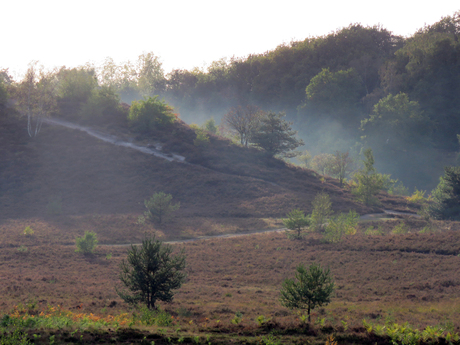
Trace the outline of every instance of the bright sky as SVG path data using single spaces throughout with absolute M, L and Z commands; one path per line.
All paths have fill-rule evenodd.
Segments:
M 460 9 L 459 0 L 437 0 L 428 6 L 419 1 L 399 0 L 373 1 L 365 0 L 332 0 L 328 1 L 288 0 L 270 2 L 265 0 L 233 0 L 229 1 L 207 0 L 131 0 L 127 1 L 101 0 L 16 0 L 12 1 L 2 0 L 0 26 L 2 49 L 0 56 L 0 68 L 8 68 L 16 78 L 26 70 L 29 62 L 37 60 L 46 67 L 62 66 L 73 67 L 90 62 L 100 65 L 106 57 L 112 57 L 117 65 L 128 60 L 135 61 L 142 52 L 151 52 L 160 57 L 166 73 L 176 68 L 187 69 L 203 67 L 220 58 L 241 57 L 274 49 L 281 43 L 304 39 L 311 36 L 322 36 L 353 23 L 359 23 L 370 26 L 379 24 L 396 34 L 409 36 L 425 24 L 433 24 L 443 16 L 452 15 Z

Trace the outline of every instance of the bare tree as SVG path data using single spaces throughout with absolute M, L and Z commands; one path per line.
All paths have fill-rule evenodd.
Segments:
M 341 186 L 343 185 L 344 180 L 347 176 L 349 174 L 354 171 L 354 162 L 348 151 L 344 152 L 336 151 L 333 157 L 332 164 L 330 168 L 330 172 L 332 176 L 338 179 Z
M 225 114 L 222 120 L 225 126 L 229 127 L 231 131 L 236 132 L 240 138 L 241 144 L 247 147 L 251 137 L 258 127 L 261 119 L 264 113 L 261 109 L 255 106 L 251 105 L 247 105 L 245 108 L 240 106 L 231 108 L 229 112 Z
M 55 93 L 57 81 L 54 72 L 46 72 L 41 68 L 37 70 L 36 66 L 38 62 L 34 62 L 30 64 L 25 76 L 21 83 L 17 87 L 15 96 L 16 100 L 16 106 L 18 110 L 22 115 L 27 116 L 27 128 L 29 136 L 33 137 L 37 136 L 40 131 L 43 119 L 51 113 L 56 107 L 56 100 Z

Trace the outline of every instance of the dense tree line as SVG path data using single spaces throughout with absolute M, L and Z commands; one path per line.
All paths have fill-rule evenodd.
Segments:
M 128 106 L 119 104 L 156 96 L 163 98 L 187 121 L 203 122 L 212 116 L 219 121 L 231 108 L 256 106 L 267 112 L 284 112 L 302 136 L 309 150 L 316 154 L 339 150 L 354 152 L 363 147 L 372 147 L 377 167 L 405 181 L 419 171 L 431 154 L 440 149 L 452 152 L 458 149 L 457 136 L 460 126 L 460 11 L 431 25 L 420 29 L 408 38 L 397 36 L 380 26 L 367 27 L 359 24 L 352 24 L 328 35 L 282 44 L 273 50 L 240 58 L 223 59 L 213 62 L 207 69 L 177 70 L 165 73 L 158 56 L 152 53 L 144 53 L 134 62 L 128 61 L 118 66 L 110 57 L 99 67 L 88 65 L 75 68 L 62 68 L 46 73 L 35 65 L 34 77 L 15 82 L 9 75 L 7 70 L 0 70 L 0 115 L 15 111 L 25 114 L 30 99 L 51 101 L 43 105 L 48 113 L 71 120 L 104 122 L 126 119 Z M 438 179 L 420 171 L 418 184 Z M 22 108 L 10 104 L 23 104 Z M 31 109 L 38 113 L 40 107 Z

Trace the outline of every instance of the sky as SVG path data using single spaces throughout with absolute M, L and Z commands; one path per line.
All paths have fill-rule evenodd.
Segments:
M 39 0 L 3 0 L 0 25 L 2 46 L 0 54 L 0 69 L 5 68 L 17 79 L 23 74 L 31 61 L 37 60 L 47 68 L 64 66 L 73 68 L 90 62 L 99 67 L 108 56 L 118 64 L 128 61 L 136 61 L 139 55 L 145 52 L 152 52 L 159 57 L 166 73 L 176 69 L 206 68 L 211 62 L 222 58 L 243 57 L 272 50 L 282 43 L 325 35 L 354 23 L 372 26 L 378 24 L 397 35 L 409 36 L 426 24 L 432 24 L 460 9 L 458 0 L 439 0 L 424 7 L 420 1 L 396 0 L 377 1 L 347 0 L 314 1 L 302 0 L 265 1 L 257 0 L 234 0 L 228 1 L 210 0 L 131 0 L 127 1 L 101 0 Z

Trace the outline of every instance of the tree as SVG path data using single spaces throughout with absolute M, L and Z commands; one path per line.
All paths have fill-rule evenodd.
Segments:
M 303 141 L 296 138 L 297 131 L 291 130 L 292 123 L 284 120 L 285 112 L 277 113 L 270 112 L 261 118 L 260 123 L 255 133 L 252 135 L 251 142 L 264 150 L 271 156 L 280 155 L 284 157 L 293 157 L 297 154 L 291 151 L 295 150 L 298 147 L 304 145 Z
M 433 204 L 430 205 L 428 210 L 430 215 L 437 219 L 460 220 L 460 167 L 444 167 L 445 172 L 444 176 L 440 178 L 440 182 L 436 188 L 432 193 L 433 197 Z
M 172 195 L 163 192 L 159 192 L 154 194 L 149 200 L 145 200 L 144 203 L 147 210 L 144 214 L 146 218 L 152 221 L 158 222 L 160 224 L 165 221 L 169 220 L 173 212 L 179 209 L 180 203 L 174 205 L 171 203 Z
M 218 128 L 216 125 L 214 118 L 212 117 L 203 124 L 202 129 L 208 132 L 213 134 L 217 134 L 218 132 Z
M 46 117 L 56 109 L 56 97 L 55 93 L 56 89 L 57 81 L 54 74 L 50 72 L 46 72 L 41 68 L 37 68 L 37 62 L 31 63 L 22 82 L 19 84 L 15 91 L 16 107 L 20 114 L 27 117 L 27 129 L 30 137 L 34 137 L 38 135 L 40 131 L 43 119 Z
M 331 208 L 332 204 L 330 198 L 328 194 L 324 192 L 317 194 L 312 202 L 313 210 L 311 216 L 311 226 L 314 231 L 319 231 L 324 228 L 326 222 L 332 213 L 332 209 Z
M 311 311 L 318 306 L 326 305 L 330 302 L 330 298 L 335 288 L 331 273 L 329 269 L 322 269 L 320 265 L 314 264 L 310 265 L 307 269 L 302 263 L 296 269 L 295 279 L 286 279 L 282 284 L 280 301 L 282 305 L 290 309 L 307 309 L 308 317 L 308 321 L 311 322 Z
M 282 220 L 284 224 L 289 230 L 293 230 L 297 231 L 297 233 L 294 237 L 298 239 L 299 239 L 303 236 L 301 234 L 302 230 L 310 225 L 310 220 L 305 214 L 302 210 L 297 209 L 293 209 L 290 213 L 287 214 L 287 218 Z
M 131 126 L 136 130 L 144 132 L 164 127 L 175 122 L 178 116 L 173 112 L 173 108 L 167 104 L 164 100 L 159 100 L 157 96 L 146 98 L 140 101 L 133 101 L 129 111 L 128 120 Z
M 264 114 L 262 110 L 255 106 L 251 105 L 247 105 L 245 108 L 240 106 L 231 108 L 230 111 L 223 116 L 222 123 L 230 128 L 230 130 L 235 131 L 238 135 L 240 139 L 241 144 L 247 147 L 254 133 L 258 127 L 262 116 Z
M 379 202 L 376 196 L 385 186 L 386 183 L 390 176 L 386 175 L 378 174 L 374 166 L 374 159 L 372 149 L 368 148 L 364 152 L 365 159 L 363 160 L 364 168 L 356 172 L 353 177 L 357 185 L 352 189 L 352 193 L 357 196 L 358 200 L 362 202 L 366 205 L 378 204 Z
M 121 272 L 119 278 L 128 290 L 127 292 L 117 290 L 118 295 L 127 303 L 136 305 L 140 302 L 146 304 L 149 309 L 156 309 L 156 300 L 167 302 L 173 301 L 173 290 L 179 289 L 187 276 L 183 271 L 186 265 L 184 252 L 182 251 L 176 255 L 172 255 L 172 246 L 165 245 L 154 237 L 144 239 L 140 247 L 132 245 L 128 253 L 127 261 L 123 260 L 120 266 Z
M 315 171 L 322 175 L 329 175 L 333 165 L 334 157 L 332 154 L 328 153 L 321 153 L 323 154 L 315 155 L 313 158 L 310 163 L 311 168 Z
M 76 240 L 76 245 L 77 247 L 76 252 L 79 252 L 85 254 L 85 255 L 93 253 L 96 247 L 98 242 L 96 233 L 87 231 L 85 231 L 85 233 L 83 237 L 77 237 Z
M 349 152 L 344 152 L 336 151 L 333 157 L 332 163 L 329 169 L 331 176 L 335 177 L 335 178 L 339 179 L 340 186 L 342 186 L 344 180 L 349 173 L 353 171 L 353 159 L 349 156 Z

